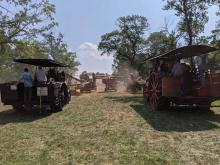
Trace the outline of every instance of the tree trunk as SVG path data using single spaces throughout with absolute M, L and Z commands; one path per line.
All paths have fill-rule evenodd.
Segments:
M 193 36 L 192 32 L 191 23 L 192 19 L 188 12 L 187 7 L 187 0 L 184 0 L 183 4 L 183 8 L 186 22 L 186 28 L 188 29 L 186 29 L 188 36 L 188 46 L 189 46 L 193 44 Z M 193 59 L 191 56 L 190 61 L 192 67 L 193 65 Z

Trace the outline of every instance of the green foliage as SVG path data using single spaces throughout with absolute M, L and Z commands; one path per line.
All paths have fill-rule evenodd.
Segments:
M 44 34 L 44 39 L 42 43 L 42 45 L 47 53 L 55 60 L 56 60 L 65 64 L 69 66 L 66 69 L 65 67 L 65 71 L 72 75 L 73 74 L 77 71 L 77 67 L 81 64 L 77 61 L 76 60 L 76 53 L 71 51 L 72 50 L 68 50 L 68 46 L 67 45 L 63 40 L 63 36 L 60 32 L 57 37 L 55 34 L 51 32 L 52 33 L 46 34 Z
M 88 71 L 83 71 L 80 75 L 80 80 L 89 81 L 89 76 L 87 72 Z
M 219 51 L 220 49 L 220 30 L 219 27 L 220 27 L 219 24 L 216 28 L 216 29 L 213 30 L 211 36 L 209 36 L 210 45 L 216 47 L 218 49 L 219 49 L 218 51 L 211 53 L 208 58 L 209 58 L 209 65 L 211 69 L 215 70 L 217 70 L 215 69 L 220 70 L 220 51 Z
M 164 10 L 173 10 L 175 11 L 175 15 L 179 17 L 180 19 L 179 23 L 178 24 L 178 31 L 182 33 L 187 44 L 190 45 L 195 44 L 195 42 L 200 33 L 204 32 L 204 29 L 205 25 L 208 21 L 208 15 L 207 17 L 208 12 L 207 11 L 209 2 L 205 0 L 163 0 L 166 1 L 166 6 L 165 4 Z
M 150 34 L 147 40 L 148 52 L 148 53 L 150 56 L 154 56 L 160 54 L 165 53 L 176 48 L 177 46 L 177 39 L 174 32 L 168 34 L 164 31 L 159 31 L 161 32 L 154 32 Z
M 154 56 L 174 49 L 177 47 L 179 35 L 173 30 L 171 32 L 167 29 L 157 32 L 151 33 L 147 39 L 144 37 L 145 33 L 149 26 L 147 19 L 145 17 L 133 15 L 133 16 L 122 17 L 118 19 L 118 29 L 109 33 L 105 34 L 101 37 L 101 41 L 98 47 L 102 52 L 102 54 L 112 54 L 114 57 L 114 65 L 115 71 L 119 70 L 124 69 L 124 65 L 130 69 L 134 69 L 138 71 L 143 76 L 147 74 L 150 64 L 145 59 L 150 56 Z
M 38 1 L 32 0 L 0 0 L 0 77 L 0 81 L 5 80 L 16 80 L 19 72 L 23 69 L 24 65 L 20 65 L 13 63 L 13 59 L 18 58 L 48 58 L 49 53 L 54 59 L 69 65 L 69 67 L 65 69 L 68 73 L 72 74 L 76 71 L 79 64 L 76 60 L 76 54 L 73 52 L 68 50 L 68 46 L 63 40 L 63 36 L 61 33 L 58 37 L 52 33 L 46 34 L 54 28 L 57 24 L 53 16 L 55 12 L 55 5 L 51 4 L 48 0 L 42 0 Z
M 219 71 L 220 67 L 220 51 L 216 51 L 216 52 L 211 53 L 211 55 L 209 55 L 209 64 L 210 68 L 216 70 L 214 69 L 218 69 Z M 210 44 L 215 47 L 219 49 L 220 49 L 220 33 L 218 29 L 216 29 L 212 31 L 212 35 L 210 37 L 211 41 Z
M 214 30 L 212 36 L 204 36 L 200 35 L 204 32 L 205 25 L 208 21 L 208 8 L 212 5 L 218 5 L 220 8 L 220 2 L 216 0 L 164 0 L 166 3 L 163 10 L 174 10 L 176 15 L 179 19 L 177 26 L 177 31 L 173 30 L 172 29 L 171 33 L 167 27 L 161 31 L 151 33 L 146 40 L 144 36 L 145 32 L 149 26 L 147 19 L 144 17 L 133 15 L 135 16 L 120 17 L 117 22 L 118 29 L 109 33 L 104 34 L 101 38 L 98 48 L 102 51 L 102 54 L 110 54 L 114 56 L 114 66 L 116 72 L 119 69 L 126 63 L 132 68 L 138 70 L 142 74 L 146 74 L 149 65 L 146 61 L 146 57 L 153 56 L 167 52 L 176 48 L 183 44 L 182 41 L 184 40 L 186 45 L 200 44 L 207 45 L 211 45 L 220 48 L 220 29 L 219 31 L 220 23 L 217 21 L 217 29 Z M 219 57 L 219 52 L 215 52 L 210 57 L 210 64 L 213 66 L 218 66 L 220 62 Z M 216 15 L 220 15 L 219 11 Z
M 24 66 L 25 65 L 20 65 L 12 62 L 16 58 L 46 58 L 46 55 L 44 51 L 42 46 L 38 43 L 33 43 L 23 42 L 23 43 L 18 44 L 16 48 L 12 48 L 8 45 L 4 44 L 5 45 L 4 52 L 4 56 L 3 54 L 0 58 L 0 81 L 18 80 L 17 79 L 18 73 L 19 73 L 23 70 Z
M 13 63 L 13 58 L 32 58 L 34 57 L 41 58 L 45 57 L 45 53 L 42 47 L 39 42 L 37 42 L 42 33 L 47 31 L 54 27 L 57 23 L 54 20 L 53 16 L 52 16 L 55 12 L 55 6 L 48 1 L 50 0 L 33 1 L 35 0 L 0 0 L 1 4 L 0 5 L 0 61 L 1 65 L 0 67 L 1 71 L 0 72 L 1 79 L 7 80 L 10 76 L 11 81 L 12 80 L 16 79 L 16 76 L 20 70 L 17 65 Z
M 103 54 L 113 54 L 114 58 L 114 68 L 118 68 L 121 64 L 126 62 L 127 64 L 136 69 L 140 69 L 140 61 L 141 61 L 146 58 L 146 52 L 147 54 L 146 45 L 146 40 L 144 37 L 145 32 L 148 28 L 149 26 L 148 21 L 145 17 L 137 15 L 131 15 L 133 16 L 120 17 L 117 21 L 118 29 L 109 33 L 104 34 L 101 38 L 101 42 L 99 43 L 98 48 L 102 53 Z
M 0 27 L 1 33 L 0 44 L 9 43 L 14 45 L 19 44 L 21 40 L 22 41 L 35 38 L 42 34 L 42 32 L 50 30 L 52 28 L 58 24 L 54 21 L 53 15 L 55 12 L 55 6 L 48 1 L 50 0 L 33 1 L 35 0 L 0 0 L 3 4 L 8 4 L 4 6 L 0 5 L 1 10 L 0 15 Z
M 210 55 L 209 56 L 209 67 L 214 70 L 220 70 L 220 51 L 216 51 L 218 52 L 215 52 Z

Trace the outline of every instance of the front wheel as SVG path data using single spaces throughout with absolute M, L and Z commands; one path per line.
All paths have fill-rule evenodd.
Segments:
M 54 103 L 50 106 L 52 112 L 57 112 L 62 111 L 62 106 L 61 99 L 57 98 Z
M 69 103 L 71 99 L 71 95 L 66 84 L 62 84 L 61 91 L 60 92 L 60 96 L 62 101 L 62 105 L 68 104 Z

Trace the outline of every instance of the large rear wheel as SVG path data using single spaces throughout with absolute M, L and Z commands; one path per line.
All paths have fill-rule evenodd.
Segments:
M 149 98 L 149 102 L 152 107 L 154 107 L 155 110 L 156 106 L 157 108 L 158 102 L 161 96 L 161 92 L 160 88 L 159 83 L 156 79 L 155 75 L 152 75 L 149 82 L 148 93 Z

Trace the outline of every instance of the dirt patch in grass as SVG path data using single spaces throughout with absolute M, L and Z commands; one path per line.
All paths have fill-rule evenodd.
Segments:
M 220 113 L 219 109 L 215 109 L 211 112 L 206 112 L 188 111 L 184 110 L 180 111 L 172 111 L 156 112 L 146 105 L 141 95 L 135 95 L 124 93 L 93 93 L 89 94 L 84 94 L 79 97 L 73 97 L 71 103 L 61 112 L 48 115 L 18 114 L 12 111 L 10 107 L 1 107 L 0 114 L 0 164 L 100 164 L 215 164 L 220 161 Z

